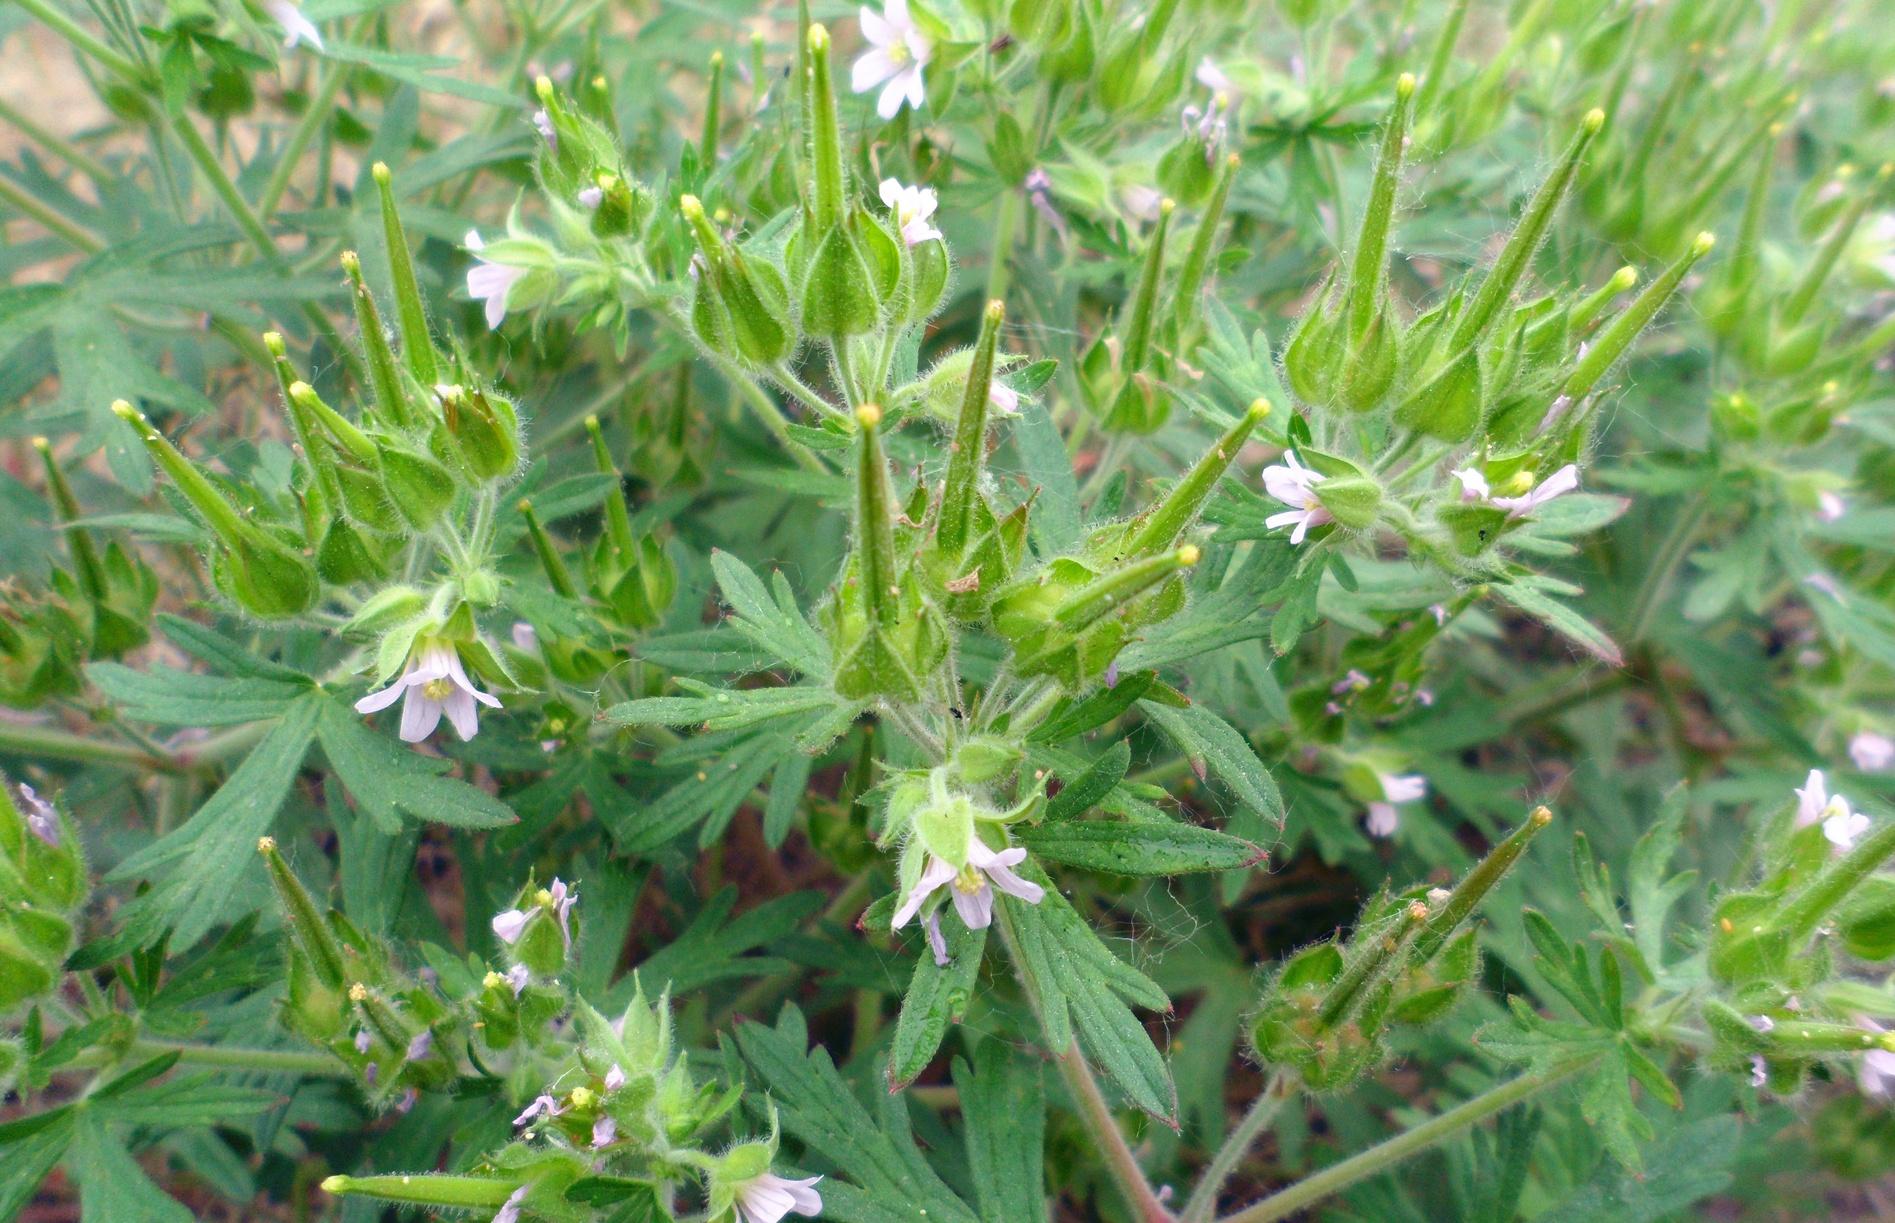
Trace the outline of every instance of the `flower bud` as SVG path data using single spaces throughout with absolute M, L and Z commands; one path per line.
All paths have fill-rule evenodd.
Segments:
M 1394 411 L 1394 422 L 1401 427 L 1449 442 L 1459 442 L 1468 439 L 1480 424 L 1483 404 L 1481 371 L 1476 348 L 1468 347 L 1399 403 Z
M 404 519 L 418 532 L 430 529 L 452 502 L 456 492 L 456 486 L 452 473 L 436 459 L 397 440 L 376 438 L 376 466 L 389 500 Z
M 512 404 L 503 397 L 475 388 L 456 386 L 435 386 L 435 391 L 446 432 L 453 444 L 455 455 L 479 481 L 492 481 L 511 475 L 518 466 L 520 458 L 518 421 Z
M 1375 524 L 1383 496 L 1381 486 L 1371 477 L 1364 475 L 1350 476 L 1332 476 L 1313 486 L 1314 496 L 1339 524 L 1349 529 L 1364 530 Z

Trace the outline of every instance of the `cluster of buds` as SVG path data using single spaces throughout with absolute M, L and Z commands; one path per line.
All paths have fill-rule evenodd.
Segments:
M 218 588 L 247 611 L 264 618 L 294 617 L 316 606 L 325 586 L 348 587 L 384 581 L 414 538 L 439 538 L 463 571 L 455 577 L 470 588 L 492 584 L 447 520 L 452 510 L 513 476 L 521 461 L 520 427 L 511 402 L 483 386 L 454 358 L 438 352 L 426 318 L 387 170 L 378 164 L 374 174 L 380 193 L 400 339 L 398 352 L 353 252 L 342 255 L 359 326 L 360 362 L 371 394 L 355 420 L 334 409 L 291 367 L 281 337 L 272 332 L 263 339 L 272 356 L 300 459 L 291 496 L 277 496 L 213 476 L 187 458 L 128 402 L 114 404 L 214 537 L 212 572 Z
M 1612 302 L 1636 283 L 1636 270 L 1623 268 L 1590 294 L 1553 293 L 1519 303 L 1514 299 L 1588 148 L 1605 124 L 1602 110 L 1589 111 L 1559 161 L 1527 204 L 1516 229 L 1483 274 L 1410 322 L 1403 321 L 1388 286 L 1389 237 L 1415 82 L 1405 74 L 1397 84 L 1353 258 L 1331 273 L 1314 304 L 1297 323 L 1283 356 L 1289 386 L 1331 441 L 1327 448 L 1303 440 L 1268 491 L 1293 508 L 1279 519 L 1295 529 L 1294 542 L 1327 522 L 1364 532 L 1387 517 L 1402 527 L 1415 525 L 1394 507 L 1377 475 L 1418 445 L 1430 448 L 1430 462 L 1460 454 L 1459 488 L 1435 503 L 1436 522 L 1453 552 L 1469 557 L 1481 554 L 1546 500 L 1573 487 L 1594 419 L 1589 398 L 1714 242 L 1703 233 L 1621 310 L 1611 312 Z M 1359 444 L 1370 416 L 1380 416 L 1393 443 L 1378 464 L 1334 451 Z
M 1425 1024 L 1440 1018 L 1472 988 L 1479 966 L 1477 930 L 1466 925 L 1477 906 L 1521 856 L 1534 836 L 1551 822 L 1551 813 L 1541 806 L 1450 889 L 1418 888 L 1397 894 L 1384 893 L 1369 902 L 1350 938 L 1324 941 L 1295 954 L 1278 970 L 1249 1026 L 1253 1052 L 1265 1065 L 1289 1069 L 1311 1091 L 1333 1090 L 1345 1086 L 1387 1058 L 1386 1035 L 1391 1026 Z
M 512 1017 L 531 1022 L 531 1056 L 515 1056 L 507 1082 L 516 1097 L 529 1096 L 512 1119 L 515 1137 L 463 1174 L 408 1174 L 329 1177 L 322 1186 L 330 1194 L 454 1210 L 484 1211 L 500 1223 L 514 1223 L 528 1212 L 545 1217 L 578 1217 L 602 1200 L 586 1190 L 603 1184 L 625 1189 L 661 1210 L 676 1183 L 696 1180 L 715 1217 L 779 1219 L 791 1211 L 813 1217 L 822 1207 L 816 1177 L 793 1179 L 771 1171 L 779 1142 L 773 1114 L 770 1134 L 713 1151 L 706 1142 L 732 1115 L 742 1096 L 742 1084 L 720 1077 L 700 1081 L 674 1045 L 668 997 L 651 1002 L 635 982 L 633 996 L 619 1015 L 611 1020 L 583 999 L 567 995 L 554 976 L 548 985 L 508 985 L 509 974 L 489 973 L 475 1004 L 481 1056 L 467 1071 L 493 1073 L 497 1054 L 525 1034 L 515 1023 L 498 1042 L 493 1029 L 506 1007 L 489 997 L 514 992 Z M 568 915 L 564 900 L 543 889 L 525 901 L 534 909 L 498 915 L 494 928 L 513 930 L 516 948 L 532 939 L 537 928 L 555 932 L 547 947 L 524 950 L 515 970 L 559 946 Z M 564 954 L 545 965 L 553 975 L 563 971 Z
M 1714 911 L 1708 941 L 1707 969 L 1722 993 L 1703 1002 L 1702 1012 L 1714 1040 L 1714 1058 L 1734 1069 L 1747 1069 L 1755 1085 L 1791 1095 L 1817 1064 L 1861 1056 L 1865 1067 L 1895 1067 L 1895 1037 L 1874 1021 L 1892 1013 L 1884 993 L 1849 980 L 1842 970 L 1849 961 L 1884 962 L 1895 956 L 1895 883 L 1877 873 L 1895 852 L 1895 823 L 1877 826 L 1839 794 L 1831 794 L 1821 771 L 1815 771 L 1769 826 L 1762 843 L 1771 846 L 1761 865 L 1761 877 L 1752 888 L 1725 896 Z
M 0 586 L 0 705 L 30 709 L 53 697 L 72 694 L 81 688 L 81 667 L 88 661 L 116 658 L 148 640 L 150 615 L 158 594 L 156 575 L 115 539 L 108 541 L 102 554 L 89 529 L 79 525 L 80 507 L 47 439 L 35 438 L 32 443 L 40 456 L 50 498 L 66 540 L 70 567 L 55 565 L 46 588 L 32 591 L 11 582 Z
M 0 1013 L 10 1012 L 21 1003 L 50 991 L 59 979 L 74 942 L 74 921 L 88 894 L 89 882 L 79 842 L 72 828 L 53 803 L 23 783 L 16 784 L 0 774 Z M 14 1067 L 0 1062 L 0 1080 L 4 1080 Z

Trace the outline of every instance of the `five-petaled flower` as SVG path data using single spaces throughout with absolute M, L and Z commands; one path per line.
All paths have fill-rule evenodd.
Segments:
M 739 1223 L 778 1223 L 792 1213 L 808 1217 L 816 1217 L 822 1209 L 822 1199 L 813 1187 L 823 1178 L 816 1176 L 798 1180 L 781 1177 L 767 1171 L 738 1185 L 734 1189 L 736 1215 Z
M 1840 794 L 1829 795 L 1824 774 L 1819 770 L 1811 769 L 1803 787 L 1794 790 L 1798 797 L 1794 827 L 1801 828 L 1820 822 L 1825 837 L 1841 851 L 1846 851 L 1853 847 L 1855 840 L 1871 826 L 1867 815 L 1852 811 L 1846 798 Z
M 285 33 L 284 49 L 293 49 L 302 43 L 307 43 L 320 52 L 324 50 L 323 40 L 316 26 L 301 11 L 299 6 L 291 0 L 264 0 L 263 8 Z
M 879 185 L 880 198 L 891 211 L 905 244 L 912 247 L 926 240 L 942 238 L 942 234 L 929 220 L 935 212 L 938 204 L 936 192 L 932 188 L 904 185 L 892 177 L 883 179 Z
M 528 269 L 490 262 L 480 255 L 486 245 L 477 230 L 469 230 L 464 239 L 463 246 L 476 255 L 476 264 L 468 270 L 466 280 L 469 297 L 484 302 L 484 316 L 490 330 L 497 330 L 505 318 L 509 293 L 516 282 L 526 275 Z
M 1317 497 L 1315 489 L 1326 477 L 1322 474 L 1302 466 L 1293 450 L 1284 454 L 1285 463 L 1266 467 L 1262 476 L 1266 491 L 1272 498 L 1295 508 L 1269 516 L 1264 524 L 1271 529 L 1287 526 L 1295 526 L 1289 542 L 1293 545 L 1301 544 L 1311 527 L 1331 522 L 1333 518 Z
M 502 702 L 475 687 L 465 671 L 456 646 L 439 640 L 422 642 L 412 653 L 405 673 L 387 687 L 363 697 L 354 705 L 358 713 L 374 713 L 405 697 L 399 733 L 404 742 L 418 743 L 433 733 L 444 713 L 461 740 L 471 740 L 478 732 L 477 702 L 498 709 Z
M 1383 800 L 1369 802 L 1365 828 L 1372 837 L 1385 838 L 1393 835 L 1399 826 L 1400 819 L 1399 804 L 1417 801 L 1426 796 L 1427 780 L 1419 774 L 1402 775 L 1378 774 L 1378 779 L 1383 795 Z
M 944 859 L 931 855 L 927 866 L 894 915 L 891 925 L 898 929 L 913 918 L 933 891 L 951 882 L 953 904 L 969 929 L 984 929 L 992 923 L 993 886 L 1031 904 L 1037 904 L 1045 894 L 1040 886 L 1017 875 L 1011 868 L 1025 859 L 1027 850 L 1019 846 L 996 852 L 974 837 L 969 843 L 966 864 L 959 868 Z
M 932 55 L 932 41 L 921 31 L 909 12 L 907 0 L 885 0 L 884 11 L 879 14 L 864 5 L 860 10 L 861 31 L 871 47 L 852 64 L 851 88 L 858 94 L 883 85 L 877 104 L 878 115 L 885 120 L 894 118 L 904 101 L 918 109 L 925 103 L 923 70 Z
M 1519 518 L 1531 513 L 1540 506 L 1578 487 L 1578 467 L 1569 462 L 1544 480 L 1532 483 L 1518 495 L 1494 496 L 1484 475 L 1476 468 L 1457 470 L 1450 474 L 1461 484 L 1460 499 L 1465 502 L 1483 501 L 1506 511 L 1508 518 Z M 1529 473 L 1519 473 L 1514 480 L 1526 475 L 1526 483 L 1532 479 Z

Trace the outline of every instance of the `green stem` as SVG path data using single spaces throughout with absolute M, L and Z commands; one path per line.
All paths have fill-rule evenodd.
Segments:
M 0 177 L 0 198 L 68 243 L 90 254 L 103 250 L 106 244 L 103 240 L 83 229 L 5 177 Z
M 1366 1178 L 1373 1176 L 1595 1064 L 1597 1057 L 1586 1057 L 1512 1079 L 1439 1115 L 1350 1158 L 1333 1165 L 1223 1219 L 1220 1223 L 1270 1223 L 1290 1216 Z
M 131 83 L 142 83 L 144 75 L 136 64 L 83 28 L 47 0 L 18 0 L 20 6 L 56 32 L 76 49 L 82 51 Z
M 315 1052 L 206 1045 L 146 1039 L 135 1041 L 122 1054 L 104 1045 L 85 1050 L 60 1069 L 93 1069 L 108 1063 L 115 1064 L 174 1053 L 178 1054 L 180 1063 L 231 1070 L 246 1070 L 261 1073 L 296 1074 L 331 1078 L 353 1078 L 348 1068 L 329 1055 Z
M 1634 607 L 1628 644 L 1642 642 L 1651 628 L 1651 623 L 1678 568 L 1687 553 L 1708 510 L 1708 496 L 1700 492 L 1681 515 L 1676 518 L 1656 554 L 1638 593 Z
M 116 177 L 108 167 L 64 137 L 44 127 L 4 100 L 0 98 L 0 117 L 31 139 L 67 162 L 70 166 L 101 184 L 115 181 Z
M 339 61 L 326 61 L 329 70 L 282 150 L 278 161 L 259 198 L 257 212 L 263 219 L 273 215 L 304 152 L 327 120 L 337 94 L 348 77 L 351 66 Z
M 1219 1191 L 1252 1147 L 1263 1130 L 1271 1124 L 1291 1094 L 1290 1078 L 1282 1069 L 1274 1070 L 1238 1125 L 1229 1135 L 1209 1163 L 1180 1216 L 1180 1223 L 1207 1223 L 1213 1216 Z
M 1075 1042 L 1055 1059 L 1083 1122 L 1097 1149 L 1104 1154 L 1109 1171 L 1140 1223 L 1177 1223 L 1175 1218 L 1159 1199 L 1122 1134 L 1089 1066 Z M 1022 961 L 1007 904 L 1001 903 L 994 923 L 1018 975 Z M 1044 1034 L 1045 1027 L 1037 994 L 1022 980 L 1022 989 Z
M 51 727 L 20 724 L 0 721 L 0 753 L 81 762 L 117 765 L 172 774 L 180 774 L 188 771 L 185 765 L 173 758 L 155 756 L 136 745 L 113 742 L 73 734 Z
M 1002 192 L 994 223 L 994 240 L 985 296 L 987 301 L 1004 300 L 1009 282 L 1013 248 L 1020 210 L 1020 191 L 1009 189 Z

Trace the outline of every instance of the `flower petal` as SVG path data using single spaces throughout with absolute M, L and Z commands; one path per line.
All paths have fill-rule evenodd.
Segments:
M 983 882 L 979 889 L 970 893 L 956 888 L 953 892 L 953 902 L 964 923 L 971 929 L 985 929 L 991 924 L 994 890 Z
M 403 708 L 399 736 L 404 742 L 417 743 L 426 739 L 437 727 L 443 711 L 442 703 L 429 697 L 419 687 L 408 689 Z

